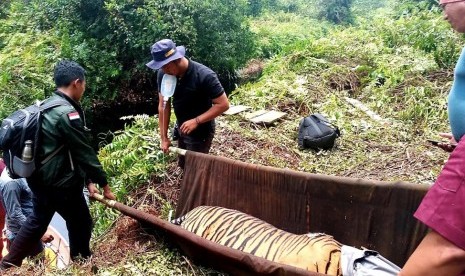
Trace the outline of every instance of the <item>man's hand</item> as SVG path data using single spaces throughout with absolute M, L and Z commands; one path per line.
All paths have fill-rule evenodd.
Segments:
M 440 135 L 441 137 L 449 139 L 449 142 L 452 144 L 457 144 L 457 142 L 453 136 L 452 133 L 439 133 L 439 137 Z
M 452 152 L 457 144 L 457 142 L 451 133 L 439 133 L 439 134 L 441 137 L 449 139 L 449 143 L 439 143 L 438 146 L 439 147 L 445 151 L 448 152 Z
M 89 192 L 89 196 L 92 197 L 95 195 L 93 194 L 98 194 L 100 193 L 98 189 L 95 185 L 94 183 L 89 183 L 87 186 L 87 188 Z
M 169 151 L 169 147 L 171 146 L 171 142 L 169 138 L 165 138 L 167 139 L 162 139 L 160 146 L 162 151 L 165 153 L 168 153 Z
M 199 124 L 198 123 L 196 119 L 196 118 L 189 120 L 184 122 L 179 129 L 180 130 L 182 134 L 189 134 L 198 127 Z
M 103 187 L 103 196 L 108 199 L 113 200 L 117 199 L 116 198 L 114 194 L 112 192 L 108 184 Z M 100 192 L 96 186 L 92 183 L 91 183 L 87 186 L 91 198 L 95 197 L 94 196 L 94 194 L 100 194 Z
M 47 230 L 45 234 L 42 236 L 41 241 L 44 243 L 49 243 L 54 240 L 54 236 Z
M 109 186 L 110 185 L 105 185 L 103 188 L 103 194 L 105 198 L 112 200 L 116 200 L 116 198 L 114 194 L 112 192 Z

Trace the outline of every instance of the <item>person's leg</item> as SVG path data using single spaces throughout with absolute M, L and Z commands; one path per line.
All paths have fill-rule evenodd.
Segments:
M 91 256 L 90 245 L 92 226 L 92 219 L 82 191 L 78 194 L 67 197 L 66 203 L 59 207 L 57 211 L 63 218 L 66 222 L 69 236 L 70 246 L 70 254 L 73 261 L 77 260 L 80 258 L 86 259 Z
M 11 247 L 12 241 L 10 239 L 6 238 L 6 248 L 9 253 L 11 251 Z
M 41 253 L 42 251 L 43 253 L 44 247 L 44 243 L 43 245 L 42 241 L 38 241 L 34 247 L 33 247 L 28 256 L 29 257 L 34 257 Z
M 199 152 L 207 154 L 209 153 L 214 135 L 213 133 L 210 133 L 206 138 L 202 139 L 192 139 L 187 141 L 186 146 L 187 144 L 187 149 L 192 151 Z
M 186 149 L 186 145 L 184 141 L 185 138 L 181 136 L 179 136 L 178 139 L 178 148 L 182 149 Z M 183 155 L 179 154 L 178 155 L 178 166 L 182 169 L 184 168 L 185 158 Z
M 43 251 L 44 247 L 44 246 L 42 242 L 43 241 L 39 241 L 35 244 L 37 245 L 33 247 L 27 257 L 33 257 L 37 255 Z M 6 239 L 6 248 L 9 253 L 11 250 L 11 246 L 14 240 L 13 238 L 12 240 L 7 238 Z
M 37 247 L 38 243 L 43 235 L 46 231 L 55 211 L 53 209 L 50 205 L 46 205 L 43 200 L 39 200 L 35 197 L 33 197 L 33 211 L 21 227 L 10 247 L 10 251 L 2 260 L 0 264 L 0 268 L 7 268 L 13 266 L 21 266 L 23 259 L 30 255 Z
M 198 139 L 200 138 L 195 138 L 188 136 L 183 136 L 179 137 L 178 144 L 179 148 L 197 152 L 199 152 L 208 154 L 210 150 L 214 136 L 214 133 L 210 133 L 206 138 Z M 179 167 L 184 168 L 185 159 L 183 155 L 179 155 L 178 159 L 178 163 Z

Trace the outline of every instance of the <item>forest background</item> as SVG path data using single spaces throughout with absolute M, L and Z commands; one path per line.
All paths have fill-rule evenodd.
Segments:
M 82 103 L 94 132 L 93 141 L 119 201 L 167 219 L 170 210 L 175 208 L 182 173 L 175 166 L 175 156 L 162 154 L 159 149 L 159 139 L 156 112 L 157 99 L 155 73 L 144 66 L 150 59 L 150 46 L 157 40 L 168 37 L 180 45 L 186 45 L 188 57 L 207 65 L 218 73 L 232 103 L 251 106 L 252 110 L 269 109 L 286 112 L 288 116 L 274 125 L 266 127 L 252 124 L 240 115 L 219 118 L 212 153 L 248 162 L 315 173 L 390 181 L 406 181 L 428 186 L 434 181 L 448 155 L 426 143 L 426 139 L 438 139 L 437 132 L 449 132 L 446 104 L 454 67 L 465 41 L 464 37 L 454 32 L 443 18 L 436 1 L 313 0 L 184 0 L 3 0 L 0 6 L 0 120 L 13 111 L 49 96 L 54 90 L 52 79 L 53 67 L 60 59 L 73 59 L 86 68 L 88 86 Z M 99 275 L 144 275 L 216 274 L 220 272 L 194 265 L 160 236 L 150 235 L 136 223 L 94 203 L 91 209 L 96 220 L 93 240 L 96 256 L 89 266 L 69 268 L 69 274 L 86 274 L 97 266 Z M 296 141 L 299 119 L 311 113 L 323 113 L 343 131 L 333 151 L 299 151 Z M 380 116 L 381 120 L 374 119 L 349 103 L 347 99 L 355 99 Z M 63 271 L 53 271 L 49 274 L 62 275 Z M 43 268 L 25 267 L 30 270 Z

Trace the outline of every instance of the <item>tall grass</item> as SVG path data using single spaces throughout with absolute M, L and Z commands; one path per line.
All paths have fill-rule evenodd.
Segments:
M 292 99 L 299 108 L 295 112 L 313 110 L 321 106 L 321 100 L 335 94 L 348 95 L 359 98 L 385 117 L 407 120 L 412 128 L 426 129 L 426 125 L 433 125 L 433 129 L 443 128 L 447 118 L 443 104 L 450 83 L 445 79 L 452 71 L 464 39 L 453 32 L 437 11 L 423 11 L 399 17 L 389 17 L 388 11 L 379 10 L 369 22 L 360 18 L 357 26 L 345 28 L 317 28 L 309 29 L 308 38 L 296 41 L 287 49 L 283 49 L 280 55 L 271 60 L 264 69 L 262 78 L 256 82 L 244 85 L 235 92 L 233 102 L 258 106 L 262 108 L 280 108 Z M 327 34 L 321 37 L 322 32 Z

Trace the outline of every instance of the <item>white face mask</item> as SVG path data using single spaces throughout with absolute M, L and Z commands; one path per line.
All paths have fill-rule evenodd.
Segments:
M 164 74 L 162 79 L 160 93 L 162 94 L 164 102 L 166 103 L 168 101 L 169 97 L 173 96 L 176 86 L 177 82 L 177 78 L 175 76 L 167 74 Z

